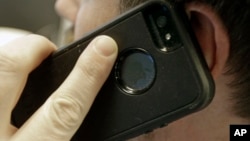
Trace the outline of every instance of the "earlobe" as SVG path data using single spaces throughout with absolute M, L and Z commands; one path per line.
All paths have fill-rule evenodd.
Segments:
M 202 3 L 198 3 L 197 2 L 193 3 L 188 3 L 186 6 L 186 11 L 188 15 L 193 28 L 195 34 L 199 43 L 204 56 L 212 74 L 215 80 L 219 75 L 224 73 L 224 69 L 229 55 L 229 51 L 230 47 L 228 34 L 226 28 L 225 28 L 223 23 L 215 11 L 208 5 Z

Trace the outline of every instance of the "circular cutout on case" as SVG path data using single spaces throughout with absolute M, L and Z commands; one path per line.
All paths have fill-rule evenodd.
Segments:
M 115 66 L 115 75 L 116 81 L 121 90 L 129 94 L 138 95 L 136 94 L 141 94 L 150 88 L 154 81 L 156 74 L 155 62 L 152 56 L 146 51 L 142 49 L 128 49 L 121 53 L 121 54 Z

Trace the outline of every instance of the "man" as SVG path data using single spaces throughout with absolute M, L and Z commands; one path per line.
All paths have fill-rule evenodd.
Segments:
M 250 44 L 248 40 L 250 13 L 249 2 L 241 0 L 236 1 L 234 0 L 176 0 L 176 2 L 185 3 L 185 8 L 206 60 L 216 84 L 216 91 L 214 99 L 208 107 L 201 111 L 174 122 L 164 128 L 156 130 L 153 132 L 130 140 L 139 141 L 155 140 L 160 141 L 224 141 L 229 141 L 229 124 L 249 124 L 250 113 L 249 102 L 248 94 L 250 81 L 249 68 Z M 10 123 L 10 114 L 25 84 L 28 73 L 32 70 L 55 49 L 55 46 L 45 39 L 41 37 L 32 35 L 15 41 L 0 49 L 0 114 L 1 121 L 0 124 L 0 139 L 25 140 L 69 140 L 80 125 L 98 91 L 108 75 L 117 54 L 117 47 L 114 41 L 108 37 L 104 36 L 99 37 L 93 41 L 79 59 L 74 69 L 70 75 L 61 86 L 47 101 L 25 125 L 18 130 L 12 127 Z M 76 40 L 80 38 L 89 31 L 115 17 L 121 13 L 146 0 L 57 0 L 56 7 L 59 14 L 68 19 L 74 23 L 75 35 Z M 82 82 L 84 77 L 89 82 Z M 82 89 L 82 85 L 89 89 Z M 64 115 L 64 119 L 59 117 Z

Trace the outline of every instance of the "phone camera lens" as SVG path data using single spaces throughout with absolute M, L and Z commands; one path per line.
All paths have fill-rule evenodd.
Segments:
M 166 41 L 170 41 L 172 37 L 173 36 L 169 33 L 168 32 L 165 36 Z
M 161 28 L 165 27 L 167 24 L 167 18 L 164 16 L 159 16 L 156 20 L 157 26 Z

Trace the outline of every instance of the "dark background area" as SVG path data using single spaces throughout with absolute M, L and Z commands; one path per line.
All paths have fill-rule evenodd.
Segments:
M 59 23 L 59 18 L 56 13 L 54 9 L 54 4 L 56 0 L 0 0 L 0 27 L 11 27 L 18 28 L 30 31 L 34 33 L 40 34 L 48 37 L 51 38 L 50 36 L 54 36 L 55 32 L 57 32 Z

